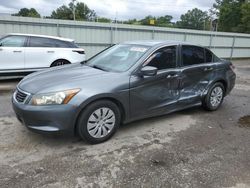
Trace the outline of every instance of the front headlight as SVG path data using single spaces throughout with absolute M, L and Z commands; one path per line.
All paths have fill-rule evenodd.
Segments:
M 66 104 L 81 90 L 79 89 L 73 89 L 71 90 L 61 91 L 52 93 L 40 94 L 34 95 L 32 98 L 31 104 L 34 105 L 45 105 L 62 104 Z

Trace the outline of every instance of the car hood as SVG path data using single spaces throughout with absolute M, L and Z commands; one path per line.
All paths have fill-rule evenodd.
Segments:
M 18 88 L 32 94 L 38 93 L 58 91 L 68 89 L 77 88 L 81 87 L 83 83 L 90 80 L 90 79 L 94 82 L 94 78 L 97 78 L 104 75 L 111 74 L 113 74 L 111 72 L 107 72 L 100 70 L 87 66 L 80 64 L 76 64 L 78 65 L 66 65 L 58 67 L 47 69 L 47 70 L 34 73 L 27 76 L 18 84 Z

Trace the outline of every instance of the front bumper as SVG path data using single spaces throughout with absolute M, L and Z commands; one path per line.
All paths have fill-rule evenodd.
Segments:
M 77 112 L 77 107 L 74 106 L 69 104 L 61 105 L 36 106 L 25 104 L 18 103 L 13 97 L 12 100 L 12 105 L 17 117 L 19 121 L 23 124 L 29 129 L 35 132 L 39 132 L 50 133 L 57 132 L 69 134 L 71 135 L 74 134 L 75 121 Z

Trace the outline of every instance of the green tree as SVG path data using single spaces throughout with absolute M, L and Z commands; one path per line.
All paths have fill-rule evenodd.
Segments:
M 103 17 L 98 17 L 97 20 L 99 22 L 107 23 L 111 23 L 112 21 L 113 20 Z
M 75 19 L 78 20 L 86 20 L 90 21 L 91 20 L 95 20 L 97 16 L 94 10 L 89 9 L 87 5 L 81 2 L 78 2 L 75 6 Z M 51 18 L 58 19 L 62 19 L 73 20 L 74 18 L 73 13 L 73 9 L 74 7 L 72 1 L 68 6 L 64 5 L 58 8 L 52 12 L 51 17 Z
M 246 33 L 250 33 L 250 2 L 245 2 L 247 3 L 242 4 L 241 11 L 242 16 L 241 21 L 241 25 L 242 31 Z
M 97 16 L 96 15 L 95 11 L 90 9 L 89 8 L 87 5 L 82 2 L 78 2 L 75 7 L 75 14 L 76 20 L 87 20 L 92 21 L 90 20 L 95 20 Z M 69 3 L 69 7 L 73 12 L 73 3 L 71 3 L 73 2 Z
M 243 0 L 216 0 L 216 3 L 212 6 L 215 8 L 217 15 L 219 19 L 219 25 L 218 29 L 221 31 L 230 32 L 239 32 L 242 30 L 240 26 L 240 24 L 242 16 L 241 8 L 243 3 L 246 2 Z
M 30 17 L 34 17 L 38 18 L 42 17 L 40 15 L 36 10 L 37 9 L 32 8 L 28 9 L 29 8 L 24 8 L 20 9 L 18 13 L 14 14 L 11 15 L 16 16 Z
M 172 24 L 171 21 L 173 18 L 173 17 L 169 15 L 164 15 L 166 16 L 161 16 L 156 19 L 156 24 L 157 26 L 166 27 L 173 26 L 173 22 Z
M 122 22 L 126 24 L 141 25 L 151 25 L 150 22 L 150 20 L 154 20 L 155 22 L 154 26 L 167 27 L 172 27 L 173 25 L 174 24 L 170 21 L 174 18 L 172 16 L 168 15 L 158 17 L 154 17 L 154 16 L 149 15 L 144 18 L 140 20 L 134 19 L 130 19 L 126 21 Z
M 207 12 L 205 12 L 199 9 L 195 8 L 191 10 L 188 10 L 188 12 L 182 15 L 181 16 L 181 20 L 179 21 L 177 21 L 176 26 L 180 28 L 192 29 L 203 30 L 205 28 L 206 30 L 206 23 L 209 22 L 208 16 Z
M 129 24 L 138 25 L 141 23 L 136 19 L 131 19 L 127 20 L 123 22 L 125 24 Z
M 150 20 L 156 20 L 156 17 L 151 16 L 153 15 L 149 15 L 144 18 L 140 20 L 139 21 L 141 25 L 151 25 L 150 22 Z
M 73 20 L 73 14 L 71 9 L 65 5 L 62 6 L 53 11 L 51 15 L 51 18 L 56 19 L 64 19 Z

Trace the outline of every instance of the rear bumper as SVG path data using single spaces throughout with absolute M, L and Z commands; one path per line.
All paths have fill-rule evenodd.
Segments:
M 74 134 L 75 121 L 76 113 L 76 107 L 73 106 L 68 104 L 66 105 L 41 106 L 35 106 L 24 104 L 17 103 L 12 97 L 12 105 L 17 117 L 17 119 L 29 129 L 35 132 L 42 133 L 60 133 L 72 135 Z
M 235 85 L 236 78 L 236 74 L 232 72 L 233 73 L 228 74 L 227 78 L 228 82 L 227 84 L 226 95 L 227 95 L 231 92 Z

